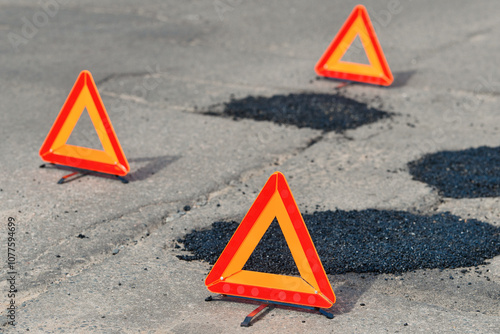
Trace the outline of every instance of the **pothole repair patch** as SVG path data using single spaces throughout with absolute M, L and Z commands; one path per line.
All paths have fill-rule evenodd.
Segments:
M 347 272 L 364 273 L 401 273 L 418 269 L 453 268 L 477 266 L 500 254 L 500 229 L 490 224 L 472 219 L 465 220 L 449 213 L 441 213 L 430 216 L 418 215 L 402 211 L 389 211 L 369 209 L 361 211 L 345 211 L 341 210 L 317 212 L 303 216 L 325 270 L 329 274 L 342 274 Z M 245 270 L 282 274 L 298 275 L 297 269 L 280 228 L 275 219 L 245 265 Z M 180 259 L 188 261 L 203 260 L 214 265 L 239 224 L 234 222 L 214 222 L 210 229 L 192 232 L 178 240 L 190 254 L 178 255 Z
M 210 107 L 204 114 L 229 117 L 237 119 L 247 118 L 259 121 L 269 121 L 280 124 L 294 125 L 300 128 L 307 127 L 327 132 L 334 131 L 339 133 L 392 116 L 392 113 L 373 108 L 368 105 L 340 95 L 305 93 L 300 94 L 276 95 L 269 97 L 257 97 L 251 96 L 241 99 L 232 99 L 226 103 Z M 381 105 L 379 98 L 375 97 L 376 102 Z
M 457 198 L 500 197 L 500 147 L 493 147 L 481 146 L 483 147 L 473 148 L 457 151 L 443 151 L 431 154 L 427 154 L 418 160 L 408 163 L 409 170 L 414 179 L 428 184 L 436 188 L 441 196 Z

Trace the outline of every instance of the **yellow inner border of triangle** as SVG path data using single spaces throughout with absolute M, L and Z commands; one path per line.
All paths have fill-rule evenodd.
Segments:
M 367 29 L 361 16 L 358 16 L 342 40 L 332 54 L 324 66 L 325 70 L 343 72 L 354 74 L 372 76 L 380 76 L 384 75 L 383 69 L 376 52 L 373 44 L 369 36 Z M 340 61 L 359 34 L 360 38 L 370 65 L 351 62 Z

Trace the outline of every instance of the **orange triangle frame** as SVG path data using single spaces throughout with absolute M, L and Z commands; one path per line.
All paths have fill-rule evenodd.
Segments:
M 335 296 L 301 214 L 283 174 L 276 172 L 270 177 L 210 272 L 206 278 L 205 283 L 209 291 L 220 294 L 313 307 L 330 308 L 335 302 Z M 288 276 L 242 270 L 248 259 L 276 216 L 301 277 Z
M 130 168 L 115 133 L 91 74 L 87 71 L 82 71 L 79 75 L 54 124 L 48 134 L 39 152 L 42 159 L 47 162 L 104 173 L 123 176 L 129 172 Z M 66 144 L 84 109 L 88 112 L 104 150 L 99 150 Z
M 357 5 L 316 65 L 315 70 L 318 75 L 327 77 L 361 82 L 386 86 L 390 85 L 394 79 L 376 35 L 365 6 Z M 368 59 L 371 65 L 340 61 L 353 42 L 358 34 Z

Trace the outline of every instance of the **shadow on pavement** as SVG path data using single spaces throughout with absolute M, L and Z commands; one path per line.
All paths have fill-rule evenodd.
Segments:
M 142 181 L 148 178 L 158 172 L 162 170 L 162 169 L 180 159 L 180 156 L 167 156 L 150 157 L 138 158 L 134 158 L 127 160 L 131 163 L 140 163 L 147 162 L 147 164 L 139 168 L 133 172 L 128 174 L 126 178 L 131 182 Z
M 338 287 L 334 287 L 334 292 L 336 296 L 336 303 L 329 309 L 335 316 L 345 314 L 351 312 L 357 305 L 364 306 L 364 303 L 359 303 L 360 300 L 365 292 L 368 291 L 374 282 L 375 278 L 371 277 L 364 279 L 360 279 L 358 274 L 356 278 L 352 277 L 346 279 L 342 285 Z

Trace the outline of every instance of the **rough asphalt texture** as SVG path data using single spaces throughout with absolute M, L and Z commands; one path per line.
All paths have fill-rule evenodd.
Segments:
M 446 213 L 441 213 L 430 216 L 423 216 L 400 211 L 383 211 L 370 209 L 361 211 L 345 211 L 341 210 L 317 212 L 303 216 L 314 244 L 327 274 L 343 274 L 348 272 L 363 273 L 401 273 L 413 270 L 422 269 L 474 267 L 483 264 L 485 259 L 490 259 L 500 254 L 500 229 L 489 224 L 472 219 L 464 221 L 459 217 Z M 268 229 L 245 265 L 245 270 L 282 274 L 299 274 L 280 228 L 275 220 Z M 185 245 L 186 250 L 195 253 L 190 256 L 177 256 L 184 260 L 202 260 L 214 264 L 239 224 L 235 222 L 215 222 L 209 230 L 193 231 L 178 241 Z
M 476 148 L 470 148 L 465 150 L 455 151 L 443 151 L 425 155 L 417 161 L 413 161 L 408 164 L 410 172 L 415 180 L 427 183 L 437 189 L 440 195 L 455 198 L 467 198 L 496 197 L 500 196 L 500 147 L 489 147 L 484 146 Z
M 2 167 L 0 171 L 0 242 L 2 264 L 7 262 L 7 218 L 16 218 L 16 329 L 0 321 L 2 333 L 288 333 L 292 332 L 331 333 L 497 333 L 500 326 L 500 256 L 496 256 L 475 267 L 448 269 L 419 269 L 396 274 L 345 273 L 328 276 L 337 297 L 333 321 L 312 313 L 275 309 L 259 319 L 251 328 L 239 328 L 242 319 L 257 306 L 242 303 L 204 302 L 209 294 L 203 282 L 211 265 L 201 261 L 181 261 L 176 255 L 186 255 L 175 241 L 193 230 L 209 229 L 215 221 L 241 221 L 268 177 L 278 169 L 285 175 L 301 212 L 386 210 L 409 212 L 424 216 L 446 213 L 500 227 L 500 197 L 456 198 L 442 196 L 432 185 L 412 179 L 407 163 L 436 152 L 499 146 L 500 68 L 497 63 L 500 52 L 500 4 L 497 0 L 389 1 L 364 1 L 395 80 L 390 88 L 353 84 L 338 89 L 338 80 L 316 80 L 314 66 L 358 1 L 221 1 L 113 0 L 4 0 L 0 2 L 0 122 Z M 84 176 L 62 185 L 55 184 L 66 171 L 40 167 L 39 149 L 80 72 L 87 68 L 92 74 L 131 169 L 128 185 L 109 178 Z M 201 114 L 212 107 L 251 96 L 272 97 L 292 94 L 335 94 L 393 115 L 340 133 L 246 118 L 214 117 Z M 88 115 L 83 114 L 68 142 L 97 149 L 101 145 Z M 2 318 L 7 314 L 7 266 L 1 265 Z M 363 60 L 363 50 L 355 45 L 349 56 Z
M 259 121 L 271 121 L 278 124 L 286 124 L 326 131 L 333 131 L 341 133 L 349 129 L 353 129 L 363 125 L 372 123 L 380 119 L 390 117 L 391 114 L 374 108 L 368 107 L 366 103 L 361 103 L 349 98 L 340 95 L 303 93 L 301 94 L 275 95 L 270 97 L 257 97 L 251 96 L 240 99 L 233 99 L 229 102 L 223 104 L 223 112 L 208 111 L 207 114 L 233 117 L 234 119 L 249 118 Z M 378 96 L 373 100 L 379 100 Z

